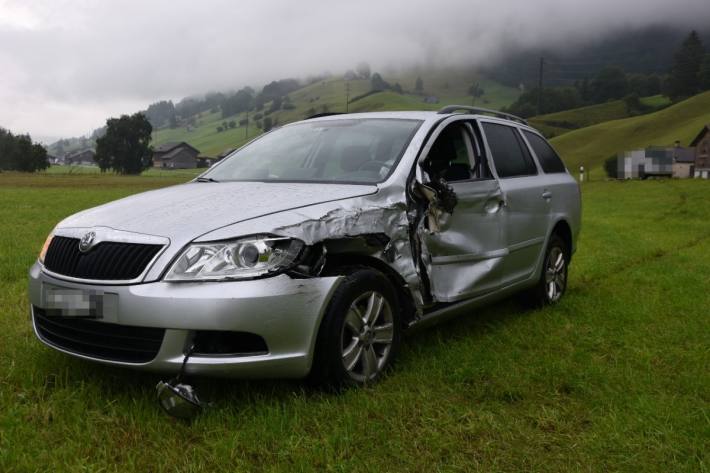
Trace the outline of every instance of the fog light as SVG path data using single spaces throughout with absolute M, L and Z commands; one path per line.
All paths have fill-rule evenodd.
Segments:
M 174 381 L 165 382 L 161 381 L 156 386 L 158 400 L 162 408 L 170 415 L 174 417 L 186 420 L 190 420 L 199 414 L 202 408 L 199 400 L 192 386 Z

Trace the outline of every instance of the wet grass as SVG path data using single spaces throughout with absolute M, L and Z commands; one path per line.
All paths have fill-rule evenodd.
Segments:
M 584 188 L 584 225 L 579 250 L 572 265 L 569 293 L 557 307 L 525 312 L 512 299 L 406 338 L 397 368 L 376 386 L 337 395 L 313 391 L 294 381 L 197 380 L 198 390 L 213 405 L 190 426 L 168 418 L 156 407 L 153 388 L 158 376 L 93 365 L 47 349 L 34 339 L 28 316 L 25 275 L 45 236 L 59 219 L 81 209 L 142 190 L 169 184 L 180 179 L 103 177 L 87 184 L 86 177 L 0 175 L 0 313 L 0 471 L 487 471 L 708 471 L 710 444 L 710 293 L 710 211 L 707 206 L 708 181 L 676 181 L 591 183 Z

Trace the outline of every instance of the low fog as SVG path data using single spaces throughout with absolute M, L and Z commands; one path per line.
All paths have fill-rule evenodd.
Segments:
M 491 64 L 508 49 L 571 48 L 615 31 L 659 24 L 684 28 L 706 27 L 709 17 L 707 0 L 669 0 L 575 2 L 567 0 L 516 1 L 442 0 L 415 3 L 410 0 L 339 2 L 318 0 L 254 2 L 212 1 L 191 2 L 183 1 L 0 0 L 0 125 L 17 133 L 28 132 L 38 139 L 80 135 L 102 125 L 107 117 L 136 111 L 159 99 L 175 99 L 212 90 L 229 90 L 286 77 L 301 77 L 326 71 L 341 73 L 362 61 L 368 61 L 374 70 L 415 65 L 441 66 Z

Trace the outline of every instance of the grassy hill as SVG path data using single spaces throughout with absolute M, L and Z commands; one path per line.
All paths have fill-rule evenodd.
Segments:
M 684 145 L 688 145 L 704 124 L 710 122 L 710 92 L 706 92 L 653 113 L 629 118 L 608 121 L 569 132 L 550 140 L 572 170 L 583 164 L 587 169 L 599 168 L 605 159 L 622 151 L 645 147 L 650 145 L 669 146 L 678 140 Z
M 601 104 L 597 104 L 559 112 L 532 117 L 528 121 L 548 137 L 555 137 L 576 129 L 587 127 L 603 122 L 625 118 L 632 116 L 626 104 L 622 99 Z M 670 100 L 662 95 L 641 98 L 641 104 L 652 111 L 664 108 L 670 104 Z
M 481 77 L 471 70 L 444 70 L 433 72 L 416 72 L 384 74 L 384 79 L 391 84 L 399 83 L 403 89 L 402 95 L 388 90 L 359 98 L 370 90 L 370 80 L 357 80 L 345 81 L 341 76 L 315 82 L 290 93 L 288 97 L 294 108 L 290 110 L 280 110 L 269 115 L 278 125 L 302 119 L 315 113 L 332 112 L 356 112 L 390 110 L 436 110 L 448 104 L 471 104 L 471 97 L 466 94 L 472 82 L 478 82 L 485 94 L 477 100 L 477 104 L 491 108 L 499 108 L 510 104 L 517 98 L 518 90 Z M 153 144 L 157 145 L 171 141 L 186 141 L 206 155 L 216 155 L 228 148 L 237 147 L 262 133 L 253 122 L 254 112 L 250 113 L 248 131 L 243 125 L 220 132 L 216 130 L 225 120 L 238 122 L 247 117 L 245 113 L 223 118 L 220 112 L 199 114 L 196 118 L 197 126 L 190 131 L 183 127 L 172 129 L 167 128 L 156 130 L 153 135 Z M 422 95 L 413 93 L 416 77 L 422 77 L 424 88 Z M 423 103 L 423 96 L 436 96 L 440 103 L 431 104 Z M 349 101 L 346 105 L 346 88 L 349 84 Z M 266 103 L 264 110 L 268 110 L 271 103 Z

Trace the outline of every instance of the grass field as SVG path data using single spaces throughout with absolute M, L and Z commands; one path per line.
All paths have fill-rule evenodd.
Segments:
M 652 145 L 659 146 L 672 146 L 677 139 L 686 147 L 706 123 L 710 123 L 710 92 L 706 92 L 653 113 L 629 118 L 608 121 L 569 132 L 554 138 L 550 141 L 560 153 L 570 169 L 575 169 L 582 164 L 588 169 L 600 169 L 604 160 L 621 152 Z
M 549 471 L 706 472 L 710 470 L 710 317 L 710 214 L 707 181 L 596 182 L 583 186 L 583 232 L 571 270 L 569 293 L 557 307 L 525 312 L 512 299 L 406 338 L 396 369 L 377 385 L 336 395 L 306 389 L 300 382 L 273 381 L 197 380 L 198 391 L 213 405 L 190 426 L 167 418 L 155 404 L 153 388 L 159 377 L 82 362 L 43 347 L 34 337 L 28 316 L 26 274 L 44 239 L 57 221 L 73 212 L 143 190 L 179 182 L 179 177 L 133 177 L 2 173 L 0 177 L 0 266 L 2 327 L 0 341 L 0 472 L 66 471 L 136 472 L 257 471 L 486 471 Z

